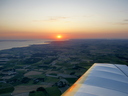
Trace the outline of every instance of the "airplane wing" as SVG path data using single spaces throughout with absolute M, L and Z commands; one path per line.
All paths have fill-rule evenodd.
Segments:
M 61 95 L 62 96 L 128 96 L 128 66 L 126 65 L 113 64 L 103 63 L 95 63 L 91 68 L 76 81 L 68 90 Z

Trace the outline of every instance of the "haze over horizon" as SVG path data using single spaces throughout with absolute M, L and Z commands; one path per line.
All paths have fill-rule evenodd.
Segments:
M 62 35 L 63 39 L 76 39 L 101 38 L 124 39 L 127 39 L 128 37 L 128 0 L 0 0 L 0 39 L 55 39 L 57 35 Z

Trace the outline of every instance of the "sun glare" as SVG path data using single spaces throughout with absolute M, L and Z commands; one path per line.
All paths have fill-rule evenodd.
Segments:
M 58 40 L 59 39 L 63 37 L 61 35 L 57 35 Z

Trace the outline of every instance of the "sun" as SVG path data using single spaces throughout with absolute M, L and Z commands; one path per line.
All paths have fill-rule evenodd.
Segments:
M 57 35 L 57 38 L 60 39 L 63 37 L 61 35 Z

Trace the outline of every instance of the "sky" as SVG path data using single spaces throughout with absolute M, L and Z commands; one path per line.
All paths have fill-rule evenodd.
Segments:
M 122 39 L 127 39 L 128 37 L 128 0 L 0 0 L 0 39 L 55 39 L 57 35 L 61 35 L 64 39 L 76 39 L 101 38 L 108 38 L 113 39 L 117 38 Z

